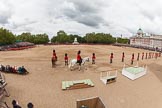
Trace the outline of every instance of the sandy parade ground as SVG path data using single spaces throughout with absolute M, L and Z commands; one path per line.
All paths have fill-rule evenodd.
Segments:
M 10 94 L 10 97 L 5 97 L 4 99 L 10 106 L 13 99 L 17 100 L 22 107 L 25 108 L 28 102 L 32 102 L 36 108 L 76 108 L 76 100 L 91 97 L 98 96 L 102 99 L 104 104 L 109 108 L 162 108 L 162 57 L 157 59 L 154 58 L 141 60 L 141 56 L 140 55 L 139 65 L 148 65 L 148 71 L 146 75 L 140 78 L 133 81 L 122 75 L 121 72 L 124 63 L 121 62 L 121 57 L 123 50 L 125 53 L 125 62 L 126 66 L 130 65 L 131 56 L 133 52 L 135 55 L 135 60 L 137 57 L 137 53 L 151 52 L 147 50 L 131 48 L 111 46 L 109 45 L 57 45 L 45 46 L 41 45 L 34 48 L 24 50 L 16 51 L 8 51 L 0 52 L 0 64 L 6 65 L 8 64 L 12 66 L 25 66 L 30 73 L 26 75 L 21 75 L 9 73 L 4 73 L 6 80 L 8 84 L 6 87 Z M 96 55 L 96 64 L 86 63 L 87 70 L 83 70 L 79 71 L 78 69 L 70 71 L 67 66 L 64 66 L 64 54 L 68 52 L 69 59 L 76 58 L 77 50 L 81 50 L 81 56 L 84 57 L 88 56 L 91 57 L 94 52 Z M 71 80 L 81 80 L 84 79 L 91 79 L 95 86 L 90 88 L 70 90 L 63 91 L 61 88 L 62 87 L 61 82 Z M 100 71 L 104 69 L 111 70 L 118 69 L 118 77 L 116 82 L 106 85 L 101 82 L 100 77 Z M 56 68 L 51 68 L 51 58 L 53 49 L 55 49 L 58 57 Z M 114 54 L 113 64 L 109 64 L 109 56 L 112 51 Z M 135 61 L 134 66 L 137 62 Z

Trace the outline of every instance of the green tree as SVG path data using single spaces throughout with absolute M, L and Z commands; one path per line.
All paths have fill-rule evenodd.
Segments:
M 129 39 L 125 38 L 117 38 L 117 43 L 129 44 L 127 43 L 129 43 Z
M 81 43 L 86 43 L 101 44 L 112 44 L 116 42 L 116 38 L 112 37 L 112 36 L 111 34 L 99 33 L 91 32 L 93 33 L 88 33 L 83 37 L 77 35 L 73 35 L 73 34 L 68 35 L 63 31 L 61 30 L 57 32 L 57 36 L 53 36 L 51 40 L 51 42 L 56 43 L 72 43 L 74 40 L 74 38 L 77 38 L 78 42 Z
M 24 42 L 29 42 L 37 44 L 44 44 L 49 42 L 49 38 L 47 34 L 43 33 L 45 34 L 38 34 L 34 35 L 28 32 L 26 33 L 22 33 L 22 34 L 17 36 L 16 39 Z
M 0 28 L 0 45 L 2 45 L 11 44 L 15 42 L 16 38 L 13 34 L 13 33 L 6 29 L 2 28 Z
M 53 36 L 51 39 L 51 42 L 56 43 L 73 43 L 74 42 L 74 38 L 77 38 L 78 42 L 81 43 L 85 43 L 85 39 L 78 35 L 74 35 L 72 34 L 68 35 L 62 30 L 61 30 L 57 32 L 57 36 Z
M 47 34 L 36 34 L 34 39 L 34 43 L 37 44 L 44 44 L 49 42 L 49 39 Z
M 26 42 L 33 42 L 34 38 L 34 35 L 33 35 L 29 32 L 25 33 L 21 33 L 23 34 L 17 36 L 16 39 L 19 40 Z
M 51 42 L 58 43 L 66 43 L 70 42 L 70 37 L 62 30 L 61 30 L 57 32 L 57 36 L 53 36 L 51 40 Z
M 87 33 L 85 37 L 84 38 L 87 43 L 92 43 L 97 44 L 95 43 L 104 44 L 111 44 L 115 42 L 115 38 L 111 37 L 113 36 L 109 34 L 100 33 L 96 33 L 92 32 L 94 33 Z

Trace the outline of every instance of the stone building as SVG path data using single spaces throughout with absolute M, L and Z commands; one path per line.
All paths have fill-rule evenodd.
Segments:
M 162 35 L 156 35 L 150 34 L 152 35 L 145 35 L 147 34 L 143 32 L 141 28 L 139 28 L 136 35 L 131 37 L 130 38 L 130 45 L 133 46 L 146 48 L 151 49 L 160 50 L 161 52 L 162 48 Z

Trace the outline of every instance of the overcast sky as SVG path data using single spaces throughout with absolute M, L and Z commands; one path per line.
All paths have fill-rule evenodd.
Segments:
M 162 34 L 162 0 L 0 0 L 0 27 L 4 27 L 10 30 L 16 34 L 20 34 L 23 32 L 30 32 L 34 34 L 37 33 L 47 33 L 51 37 L 56 34 L 58 30 L 63 30 L 69 34 L 74 34 L 83 35 L 89 32 L 99 32 L 110 33 L 115 36 L 120 36 L 121 34 L 125 37 L 131 36 L 136 32 L 138 28 L 142 28 L 144 32 L 158 34 Z

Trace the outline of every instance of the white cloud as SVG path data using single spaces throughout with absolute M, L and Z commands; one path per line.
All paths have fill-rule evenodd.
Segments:
M 161 0 L 130 0 L 85 0 L 87 1 L 81 0 L 6 0 L 0 0 L 0 26 L 4 27 L 8 29 L 17 34 L 24 32 L 39 33 L 46 33 L 52 36 L 56 34 L 58 30 L 63 30 L 68 33 L 73 33 L 83 35 L 88 32 L 101 32 L 110 33 L 115 36 L 119 36 L 123 33 L 123 36 L 130 36 L 135 33 L 140 26 L 145 32 L 158 34 L 162 34 L 162 29 L 161 27 L 162 23 Z

